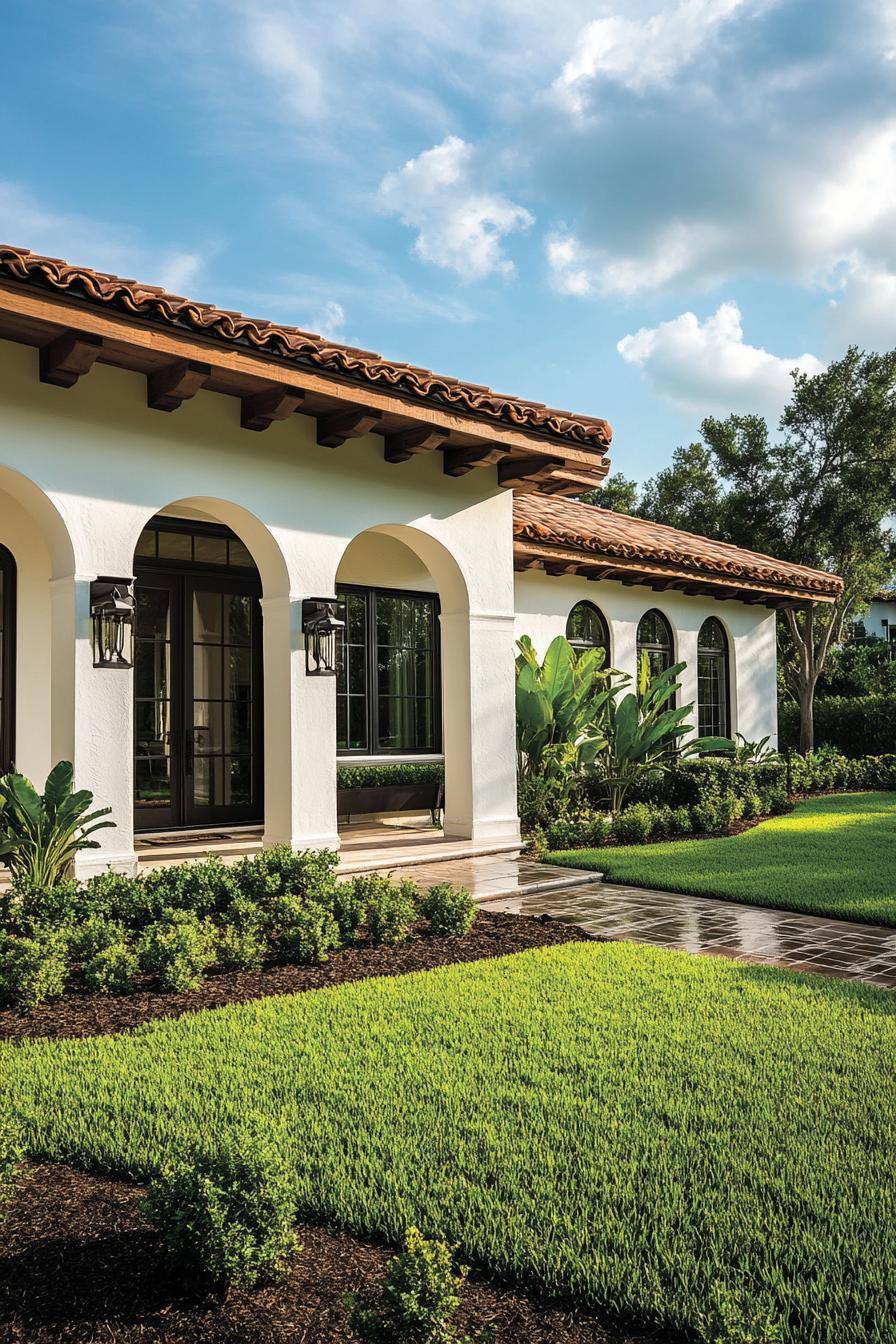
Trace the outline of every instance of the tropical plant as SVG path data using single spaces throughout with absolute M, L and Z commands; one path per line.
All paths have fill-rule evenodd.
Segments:
M 88 838 L 97 830 L 113 826 L 115 822 L 98 820 L 112 812 L 109 806 L 91 811 L 94 795 L 88 790 L 73 791 L 73 768 L 70 762 L 58 762 L 49 774 L 42 797 L 27 778 L 16 772 L 5 774 L 0 781 L 0 859 L 4 860 L 14 877 L 27 879 L 41 886 L 52 887 L 65 876 L 76 854 L 83 849 L 98 848 L 98 842 Z
M 636 690 L 619 698 L 613 693 L 605 701 L 606 722 L 604 747 L 597 762 L 598 777 L 613 815 L 618 817 L 631 786 L 647 771 L 663 771 L 682 758 L 701 753 L 734 751 L 734 742 L 722 737 L 697 737 L 682 741 L 693 729 L 688 719 L 694 707 L 690 704 L 675 708 L 675 696 L 681 688 L 677 678 L 687 664 L 677 663 L 652 677 L 647 654 L 643 653 L 640 661 Z
M 607 707 L 615 692 L 610 683 L 610 671 L 604 668 L 605 652 L 599 648 L 589 649 L 577 656 L 570 643 L 562 636 L 557 636 L 551 643 L 541 664 L 529 636 L 518 639 L 516 698 L 518 767 L 521 780 L 536 777 L 570 777 L 593 764 L 597 754 L 607 746 L 604 725 Z
M 780 753 L 774 748 L 768 745 L 770 741 L 770 734 L 757 741 L 750 741 L 742 733 L 737 733 L 734 754 L 735 761 L 739 764 L 758 764 L 768 761 L 780 759 Z

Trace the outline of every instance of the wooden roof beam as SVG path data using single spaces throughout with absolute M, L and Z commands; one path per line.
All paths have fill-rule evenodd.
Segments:
M 207 364 L 185 360 L 175 362 L 161 368 L 147 377 L 147 405 L 152 409 L 168 412 L 178 409 L 184 401 L 191 398 L 201 389 L 211 376 L 211 367 Z
M 387 463 L 398 464 L 408 461 L 414 456 L 430 452 L 440 448 L 448 439 L 447 432 L 431 426 L 422 426 L 401 431 L 385 436 L 384 459 Z
M 317 425 L 317 444 L 331 448 L 340 446 L 348 439 L 363 436 L 376 427 L 382 419 L 382 412 L 365 407 L 356 406 L 349 410 L 341 411 L 318 418 Z
M 444 453 L 443 470 L 444 474 L 453 477 L 460 477 L 475 469 L 495 465 L 507 456 L 507 450 L 499 446 L 490 447 L 460 448 L 449 449 Z
M 306 394 L 301 389 L 276 386 L 251 395 L 244 396 L 241 400 L 241 427 L 252 431 L 263 431 L 276 421 L 286 420 L 297 410 L 304 400 Z
M 103 340 L 99 336 L 67 330 L 39 349 L 40 380 L 45 383 L 64 388 L 71 388 L 80 377 L 89 372 L 103 348 Z
M 566 470 L 566 464 L 562 459 L 544 456 L 535 456 L 517 460 L 504 459 L 498 463 L 498 485 L 506 488 L 510 488 L 518 492 L 525 492 L 539 489 L 544 482 L 550 479 L 551 475 Z

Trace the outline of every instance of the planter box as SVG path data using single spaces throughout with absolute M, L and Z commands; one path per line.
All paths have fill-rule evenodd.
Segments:
M 417 784 L 337 789 L 337 812 L 339 816 L 409 811 L 428 811 L 434 814 L 443 806 L 443 795 L 444 787 L 442 783 Z

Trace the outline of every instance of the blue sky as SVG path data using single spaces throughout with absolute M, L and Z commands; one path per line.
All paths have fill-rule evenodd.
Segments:
M 569 0 L 557 7 L 538 0 L 348 0 L 341 5 L 313 0 L 109 0 L 105 3 L 2 0 L 0 239 L 171 287 L 178 292 L 279 320 L 497 388 L 611 420 L 614 466 L 643 480 L 696 432 L 703 414 L 752 409 L 776 418 L 787 395 L 790 368 L 818 369 L 850 344 L 887 349 L 896 338 L 896 0 Z

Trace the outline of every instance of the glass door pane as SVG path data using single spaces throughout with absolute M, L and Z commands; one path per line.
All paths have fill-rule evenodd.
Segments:
M 186 637 L 189 645 L 185 666 L 188 672 L 185 789 L 185 821 L 195 823 L 248 819 L 259 812 L 260 613 L 256 596 L 239 579 L 205 580 L 188 580 Z
M 135 692 L 134 724 L 135 738 L 135 820 L 139 829 L 152 829 L 176 825 L 179 817 L 178 779 L 181 759 L 179 736 L 175 721 L 177 708 L 173 669 L 176 658 L 177 604 L 177 581 L 170 576 L 138 574 L 136 587 L 134 688 Z

